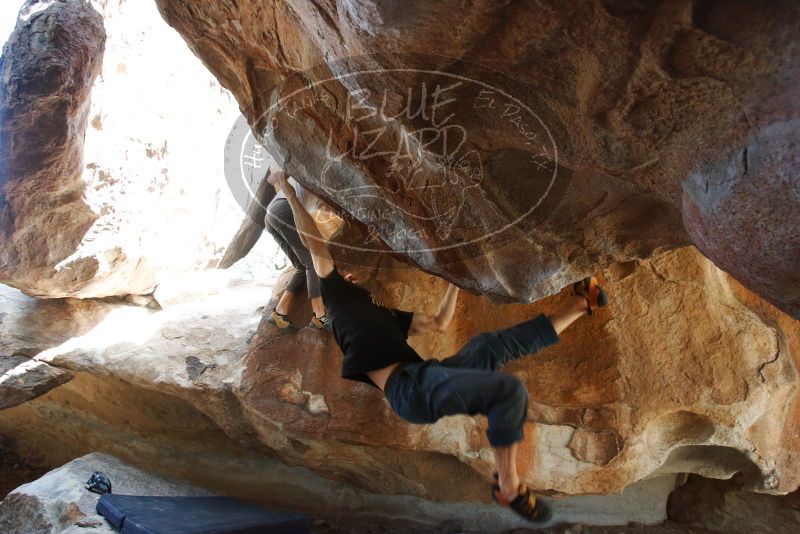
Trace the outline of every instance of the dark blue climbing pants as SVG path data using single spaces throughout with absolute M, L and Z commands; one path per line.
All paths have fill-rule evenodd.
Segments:
M 441 361 L 430 360 L 408 364 L 393 371 L 386 383 L 385 394 L 393 410 L 406 421 L 419 424 L 430 424 L 445 416 L 460 414 L 482 414 L 487 416 L 489 424 L 487 435 L 491 446 L 507 446 L 522 440 L 525 420 L 527 416 L 528 394 L 522 382 L 514 376 L 498 372 L 507 363 L 559 342 L 559 337 L 547 317 L 540 315 L 534 319 L 499 331 L 477 335 L 471 339 L 453 356 Z

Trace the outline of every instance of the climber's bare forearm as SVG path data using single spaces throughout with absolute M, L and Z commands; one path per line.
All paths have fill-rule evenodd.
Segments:
M 299 200 L 293 188 L 284 177 L 281 181 L 281 187 L 284 191 L 287 199 L 291 206 L 296 227 L 301 240 L 311 254 L 315 270 L 318 276 L 323 277 L 327 277 L 332 271 L 334 267 L 333 261 L 328 251 L 324 240 L 313 219 Z
M 448 287 L 444 296 L 435 315 L 429 315 L 418 313 L 413 314 L 411 326 L 409 331 L 409 335 L 420 335 L 435 332 L 442 332 L 446 331 L 455 314 L 458 292 L 458 287 L 451 283 Z
M 450 282 L 436 315 L 435 320 L 437 327 L 441 332 L 447 329 L 454 316 L 455 312 L 459 288 Z

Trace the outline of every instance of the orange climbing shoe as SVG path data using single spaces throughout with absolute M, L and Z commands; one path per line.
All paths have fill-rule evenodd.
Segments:
M 545 502 L 532 493 L 524 484 L 520 484 L 518 496 L 514 499 L 509 501 L 502 496 L 499 486 L 494 484 L 492 493 L 493 499 L 499 504 L 510 509 L 531 522 L 540 523 L 548 522 L 552 517 L 552 510 Z
M 275 308 L 273 308 L 267 321 L 267 322 L 276 326 L 280 330 L 291 332 L 298 330 L 296 326 L 289 321 L 288 316 L 277 312 Z
M 595 277 L 591 276 L 573 284 L 574 293 L 585 298 L 588 305 L 588 315 L 592 316 L 596 309 L 605 307 L 609 301 L 608 297 L 603 288 Z

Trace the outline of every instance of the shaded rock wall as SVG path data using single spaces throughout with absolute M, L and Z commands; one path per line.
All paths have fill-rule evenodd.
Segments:
M 615 262 L 647 257 L 692 241 L 719 266 L 791 315 L 799 316 L 796 264 L 800 255 L 797 162 L 792 140 L 798 136 L 798 7 L 795 2 L 690 1 L 646 3 L 591 0 L 568 2 L 405 2 L 403 8 L 379 1 L 267 1 L 190 3 L 157 0 L 161 13 L 239 102 L 254 129 L 283 166 L 305 184 L 368 228 L 375 239 L 406 255 L 423 268 L 479 292 L 525 301 L 554 293 L 565 283 Z
M 29 464 L 13 451 L 11 444 L 5 439 L 0 436 L 0 497 L 4 498 L 9 493 L 19 486 L 29 481 L 34 480 L 46 472 L 47 468 L 40 466 L 34 466 Z
M 690 476 L 687 482 L 669 498 L 669 514 L 671 519 L 697 527 L 705 528 L 715 532 L 738 534 L 760 532 L 777 534 L 795 531 L 800 525 L 800 490 L 786 496 L 777 497 L 764 495 L 756 495 L 742 490 L 736 479 L 730 480 L 711 480 L 696 476 Z

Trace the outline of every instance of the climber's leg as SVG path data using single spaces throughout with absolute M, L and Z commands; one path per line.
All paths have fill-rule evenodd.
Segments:
M 319 278 L 316 273 L 312 256 L 309 250 L 306 249 L 292 223 L 292 228 L 287 231 L 287 239 L 294 253 L 299 260 L 300 266 L 304 274 L 303 282 L 306 284 L 308 297 L 311 302 L 314 318 L 311 322 L 318 328 L 325 328 L 325 324 L 327 320 L 325 308 L 321 298 L 320 283 Z M 288 217 L 292 218 L 292 213 L 290 209 Z
M 559 341 L 559 337 L 548 318 L 542 314 L 533 319 L 502 330 L 477 335 L 473 337 L 453 356 L 442 360 L 441 365 L 447 367 L 455 367 L 486 370 L 499 370 L 507 363 L 525 355 L 532 354 Z
M 287 224 L 293 225 L 293 218 L 290 206 L 286 199 L 275 197 L 267 207 L 265 218 L 265 227 L 271 235 L 292 264 L 294 271 L 278 301 L 268 317 L 268 321 L 283 330 L 296 330 L 295 326 L 291 324 L 287 315 L 291 309 L 296 296 L 306 282 L 306 269 L 292 248 L 286 235 L 288 229 Z
M 517 456 L 518 442 L 504 446 L 495 446 L 493 450 L 495 458 L 497 477 L 497 488 L 500 494 L 494 497 L 500 497 L 509 502 L 519 496 L 521 481 L 517 468 Z
M 559 341 L 559 334 L 581 317 L 592 307 L 601 307 L 606 304 L 598 305 L 595 299 L 593 303 L 586 295 L 578 293 L 570 296 L 549 316 L 540 315 L 533 319 L 502 330 L 477 335 L 472 338 L 453 356 L 442 361 L 442 366 L 492 370 L 498 370 L 506 364 L 523 356 L 532 354 Z
M 287 315 L 291 309 L 293 303 L 296 297 L 296 294 L 288 289 L 284 289 L 284 290 L 279 299 L 278 302 L 274 308 L 276 312 L 282 315 Z
M 522 382 L 512 375 L 483 370 L 442 366 L 437 360 L 429 360 L 398 367 L 386 381 L 385 393 L 390 404 L 398 415 L 409 422 L 421 424 L 432 423 L 445 416 L 460 414 L 474 415 L 482 414 L 487 416 L 489 423 L 487 434 L 490 444 L 495 447 L 511 445 L 523 439 L 523 427 L 527 414 L 528 394 Z
M 523 383 L 515 376 L 491 371 L 442 366 L 436 359 L 397 368 L 386 381 L 385 392 L 390 405 L 400 417 L 412 423 L 430 424 L 445 416 L 461 414 L 471 415 L 484 414 L 488 420 L 487 438 L 494 450 L 499 478 L 494 498 L 530 519 L 537 520 L 544 519 L 544 505 L 536 506 L 536 500 L 522 483 L 517 470 L 517 444 L 524 439 L 524 424 L 527 417 L 528 395 Z
M 325 316 L 326 312 L 321 296 L 311 299 L 312 311 L 316 318 L 321 318 Z
M 319 329 L 331 330 L 321 296 L 319 278 L 315 272 L 312 255 L 305 246 L 296 229 L 293 212 L 288 200 L 284 198 L 278 198 L 269 206 L 267 218 L 268 226 L 273 234 L 279 234 L 276 238 L 283 247 L 284 242 L 289 250 L 288 254 L 295 268 L 295 272 L 288 284 L 276 308 L 278 312 L 283 314 L 288 313 L 288 307 L 283 307 L 284 298 L 291 299 L 299 292 L 304 284 L 307 288 L 307 293 L 312 307 L 313 317 L 309 325 Z
M 296 297 L 300 292 L 306 283 L 306 273 L 305 266 L 301 264 L 294 266 L 294 271 L 278 301 L 274 309 L 279 314 L 283 316 L 288 314 Z
M 581 295 L 570 295 L 548 318 L 553 328 L 558 335 L 565 330 L 577 320 L 588 312 L 588 308 L 586 300 Z

